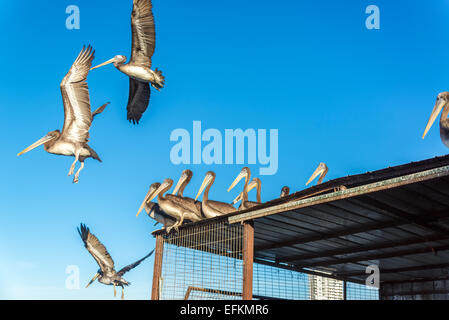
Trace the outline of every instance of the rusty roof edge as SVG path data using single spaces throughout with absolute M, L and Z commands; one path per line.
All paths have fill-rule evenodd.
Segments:
M 384 180 L 343 190 L 316 196 L 300 200 L 295 200 L 277 205 L 260 209 L 257 209 L 237 215 L 235 215 L 228 217 L 228 223 L 236 223 L 263 217 L 279 213 L 298 209 L 332 201 L 339 200 L 388 189 L 397 187 L 422 181 L 430 180 L 436 178 L 449 175 L 449 166 L 445 166 L 419 172 L 398 177 Z

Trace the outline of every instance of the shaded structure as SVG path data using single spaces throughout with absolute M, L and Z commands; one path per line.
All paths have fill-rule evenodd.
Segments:
M 230 272 L 215 283 L 217 287 L 205 287 L 191 281 L 185 272 L 185 283 L 194 288 L 201 288 L 199 292 L 206 292 L 215 289 L 224 292 L 242 293 L 237 298 L 252 299 L 255 295 L 270 298 L 302 298 L 304 293 L 300 290 L 289 296 L 282 294 L 267 295 L 253 290 L 261 281 L 272 287 L 281 286 L 275 276 L 283 269 L 293 273 L 322 276 L 342 281 L 344 297 L 351 298 L 350 290 L 359 284 L 358 290 L 366 290 L 365 284 L 371 270 L 379 269 L 379 299 L 449 299 L 449 281 L 449 155 L 418 162 L 336 179 L 266 203 L 250 209 L 180 227 L 184 242 L 178 242 L 176 248 L 188 248 L 192 243 L 196 245 L 194 254 L 201 252 L 200 260 L 209 261 L 215 256 L 222 257 L 232 255 L 232 259 L 208 264 L 209 269 L 201 269 L 203 277 L 216 276 Z M 195 228 L 220 224 L 224 230 L 238 228 L 240 236 L 238 243 L 239 251 L 224 245 L 229 236 L 216 231 L 206 232 L 198 238 Z M 160 244 L 160 267 L 164 264 L 164 246 L 180 235 L 166 235 L 160 231 L 153 232 Z M 270 274 L 256 280 L 256 270 L 260 265 L 273 268 Z M 239 283 L 231 289 L 226 286 L 226 276 Z M 304 292 L 310 291 L 306 280 L 297 285 L 305 287 Z M 180 270 L 185 266 L 180 259 L 177 266 Z M 373 275 L 368 279 L 377 279 Z M 311 296 L 304 295 L 305 300 Z

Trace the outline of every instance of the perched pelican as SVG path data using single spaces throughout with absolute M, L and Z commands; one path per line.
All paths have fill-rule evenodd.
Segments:
M 202 212 L 206 218 L 211 218 L 215 217 L 234 212 L 237 210 L 232 205 L 227 203 L 210 200 L 208 199 L 208 195 L 209 191 L 215 180 L 216 174 L 212 171 L 207 172 L 202 184 L 195 199 L 197 200 L 203 191 L 205 189 L 202 201 Z
M 438 95 L 436 102 L 429 119 L 422 137 L 424 140 L 424 138 L 436 119 L 438 115 L 442 109 L 442 113 L 440 119 L 440 137 L 443 143 L 449 148 L 449 121 L 448 117 L 449 111 L 449 92 L 443 92 Z
M 288 186 L 284 186 L 281 190 L 280 198 L 287 196 L 290 194 L 290 188 Z
M 177 220 L 176 225 L 171 226 L 166 229 L 168 234 L 174 227 L 176 231 L 183 222 L 185 218 L 192 221 L 198 221 L 202 219 L 198 214 L 196 210 L 188 206 L 182 199 L 172 195 L 168 195 L 164 197 L 164 193 L 168 191 L 173 185 L 173 180 L 169 179 L 165 179 L 163 183 L 159 187 L 153 194 L 151 194 L 147 201 L 152 201 L 157 195 L 159 206 L 163 211 Z
M 250 192 L 253 189 L 257 187 L 257 200 L 258 201 L 254 202 L 247 201 L 247 203 L 253 203 L 256 205 L 261 204 L 261 183 L 260 179 L 256 177 L 257 178 L 254 178 L 248 186 L 248 190 L 246 191 Z M 242 192 L 234 199 L 235 200 L 231 203 L 234 204 L 242 200 L 243 198 L 243 192 Z
M 183 197 L 183 193 L 185 188 L 187 185 L 191 180 L 193 176 L 193 172 L 190 170 L 187 169 L 182 172 L 180 179 L 179 179 L 177 184 L 172 194 L 175 195 L 175 194 L 180 197 Z
M 43 144 L 46 152 L 54 154 L 69 156 L 74 156 L 75 160 L 70 167 L 69 176 L 73 174 L 76 162 L 80 162 L 81 164 L 73 179 L 73 183 L 78 183 L 80 173 L 84 166 L 84 160 L 90 157 L 101 162 L 101 160 L 97 154 L 87 143 L 89 139 L 89 132 L 94 116 L 102 112 L 108 103 L 102 106 L 92 113 L 90 104 L 88 87 L 86 79 L 93 60 L 95 51 L 92 51 L 92 46 L 82 49 L 69 71 L 63 79 L 60 85 L 64 107 L 64 123 L 62 133 L 58 130 L 52 131 L 19 153 L 19 156 Z
M 151 71 L 151 59 L 155 49 L 155 40 L 156 36 L 155 31 L 154 19 L 152 11 L 152 4 L 151 0 L 133 0 L 133 10 L 131 16 L 132 42 L 132 47 L 131 60 L 125 65 L 127 58 L 122 55 L 117 55 L 113 58 L 103 63 L 92 68 L 92 70 L 111 63 L 120 71 L 128 76 L 130 81 L 129 88 L 129 97 L 127 107 L 127 119 L 134 124 L 138 124 L 149 103 L 151 93 L 149 84 L 159 91 L 164 85 L 165 79 L 161 71 L 157 69 Z
M 177 222 L 173 218 L 162 211 L 158 204 L 153 202 L 147 201 L 156 190 L 160 187 L 160 183 L 153 183 L 150 188 L 146 196 L 140 207 L 136 216 L 138 216 L 143 208 L 147 212 L 148 216 L 153 219 L 159 223 L 163 224 L 165 228 L 172 226 Z
M 320 176 L 318 180 L 317 185 L 321 184 L 328 171 L 328 168 L 326 164 L 321 162 L 312 175 L 309 179 L 306 184 L 307 185 L 312 181 L 318 176 Z
M 193 172 L 187 169 L 182 172 L 181 176 L 176 185 L 171 195 L 166 195 L 175 201 L 180 201 L 186 207 L 193 211 L 195 211 L 199 218 L 203 218 L 201 208 L 201 202 L 200 202 L 188 197 L 184 197 L 183 194 L 185 188 L 192 178 L 193 176 Z
M 80 228 L 77 228 L 80 235 L 85 245 L 85 247 L 97 262 L 100 268 L 90 282 L 86 286 L 86 288 L 98 278 L 98 281 L 106 285 L 114 285 L 114 298 L 116 295 L 116 286 L 120 286 L 122 289 L 122 294 L 121 298 L 124 299 L 124 287 L 131 284 L 121 277 L 127 272 L 135 268 L 143 261 L 150 256 L 151 256 L 154 250 L 141 259 L 121 269 L 120 271 L 116 272 L 114 268 L 114 262 L 104 245 L 98 240 L 96 236 L 91 233 L 88 227 L 81 223 Z
M 228 189 L 228 192 L 234 188 L 238 183 L 241 179 L 245 178 L 245 182 L 242 194 L 242 201 L 239 207 L 239 210 L 243 210 L 251 208 L 256 206 L 260 204 L 261 203 L 257 203 L 248 201 L 248 187 L 249 181 L 251 174 L 250 170 L 248 167 L 244 167 L 236 178 Z

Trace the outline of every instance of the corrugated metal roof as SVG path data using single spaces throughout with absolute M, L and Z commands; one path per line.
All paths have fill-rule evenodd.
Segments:
M 448 278 L 449 262 L 449 155 L 357 175 L 336 179 L 295 193 L 287 197 L 271 201 L 254 208 L 222 217 L 233 223 L 254 219 L 255 260 L 259 262 L 299 271 L 314 270 L 331 272 L 334 277 L 345 280 L 363 283 L 368 275 L 365 272 L 367 265 L 377 265 L 380 269 L 380 282 L 411 281 L 418 279 L 429 279 Z M 334 191 L 334 187 L 346 186 L 346 190 Z

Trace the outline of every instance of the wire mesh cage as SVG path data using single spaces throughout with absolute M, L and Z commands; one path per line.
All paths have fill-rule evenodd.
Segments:
M 221 300 L 242 299 L 244 295 L 245 271 L 244 267 L 245 251 L 245 228 L 243 224 L 229 224 L 226 219 L 221 220 L 215 219 L 209 222 L 193 224 L 183 227 L 177 232 L 167 234 L 163 231 L 156 233 L 157 242 L 154 279 L 157 283 L 157 299 L 183 300 Z M 344 288 L 344 282 L 327 277 L 323 277 L 261 263 L 250 264 L 252 277 L 252 298 L 261 300 L 270 299 L 313 300 L 319 299 L 334 300 L 341 300 L 345 298 L 345 294 L 348 299 L 378 299 L 378 291 L 359 284 L 347 283 Z

